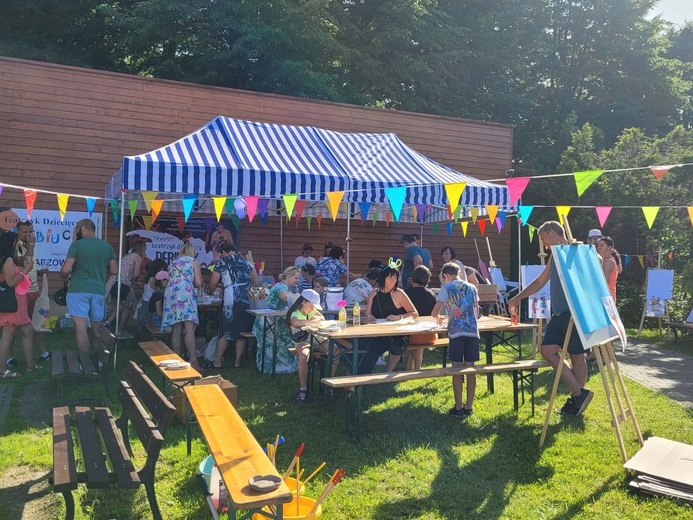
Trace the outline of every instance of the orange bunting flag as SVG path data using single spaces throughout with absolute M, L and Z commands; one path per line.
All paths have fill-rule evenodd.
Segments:
M 223 197 L 214 197 L 212 198 L 216 215 L 217 221 L 220 222 L 222 214 L 224 210 L 227 198 L 222 196 Z
M 477 222 L 481 235 L 484 236 L 485 234 L 485 229 L 486 223 L 487 221 L 482 219 Z
M 307 201 L 303 200 L 298 200 L 295 205 L 296 223 L 297 225 L 306 207 Z
M 61 220 L 64 220 L 69 198 L 69 194 L 57 194 L 57 199 L 60 215 Z
M 153 221 L 152 216 L 146 215 L 141 216 L 143 222 L 144 228 L 144 230 L 149 230 L 151 226 Z
M 164 201 L 162 200 L 152 200 L 151 203 L 151 208 L 152 224 L 157 219 L 162 208 Z
M 35 203 L 37 194 L 38 193 L 34 190 L 25 189 L 24 192 L 25 196 L 25 200 L 27 208 L 27 218 L 31 219 L 31 214 L 34 208 Z
M 560 224 L 563 225 L 564 221 L 564 217 L 566 217 L 569 213 L 571 209 L 571 206 L 556 206 L 556 209 L 558 216 Z
M 321 230 L 321 226 L 322 216 L 323 215 L 319 214 L 315 216 L 318 223 L 318 227 L 320 231 Z
M 152 202 L 156 199 L 158 192 L 150 191 L 142 191 L 141 194 L 143 198 L 145 205 L 146 208 L 148 212 L 151 212 L 152 204 Z
M 670 252 L 668 255 L 668 258 L 670 262 L 673 261 L 674 254 L 672 253 L 674 252 Z
M 473 207 L 470 209 L 470 213 L 471 217 L 473 223 L 476 223 L 479 213 L 479 208 L 477 207 Z
M 341 202 L 344 195 L 344 191 L 335 191 L 333 192 L 327 192 L 326 194 L 328 199 L 327 204 L 334 222 L 336 221 L 338 214 L 340 202 Z
M 186 216 L 176 216 L 176 221 L 180 232 L 182 233 L 185 231 L 185 227 L 187 220 Z
M 693 207 L 687 207 L 688 214 L 691 221 L 691 225 L 693 225 Z
M 498 212 L 499 206 L 495 205 L 487 205 L 486 208 L 489 218 L 490 223 L 494 223 Z
M 650 166 L 650 170 L 656 178 L 658 182 L 662 180 L 664 174 L 668 172 L 669 169 L 675 166 L 676 165 L 668 165 L 664 166 Z
M 577 189 L 578 196 L 581 196 L 587 188 L 599 178 L 604 172 L 604 170 L 592 170 L 586 171 L 576 172 L 573 174 Z
M 649 229 L 651 229 L 655 219 L 657 215 L 660 208 L 658 207 L 642 207 L 643 212 Z
M 389 211 L 385 211 L 385 215 L 386 227 L 388 227 L 391 221 L 392 215 L 393 214 Z
M 468 228 L 469 221 L 462 221 L 464 222 L 460 222 L 461 228 L 462 228 L 463 236 L 466 237 Z
M 461 195 L 464 190 L 466 186 L 466 182 L 461 182 L 459 183 L 455 183 L 445 184 L 445 191 L 449 201 L 450 209 L 451 214 L 454 213 L 460 202 Z

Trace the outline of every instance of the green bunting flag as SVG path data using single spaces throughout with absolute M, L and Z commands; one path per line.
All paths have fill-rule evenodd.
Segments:
M 588 171 L 574 172 L 574 177 L 577 189 L 578 196 L 581 196 L 588 187 L 593 183 L 604 173 L 604 170 L 592 170 Z

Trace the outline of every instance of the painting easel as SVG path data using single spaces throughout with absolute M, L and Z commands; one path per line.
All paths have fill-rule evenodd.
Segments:
M 608 406 L 612 417 L 612 425 L 615 431 L 622 459 L 624 463 L 629 459 L 627 454 L 620 425 L 630 419 L 633 424 L 639 443 L 642 447 L 644 442 L 634 410 L 621 375 L 617 361 L 612 348 L 613 341 L 619 338 L 615 337 L 592 347 L 597 360 L 597 364 L 602 381 Z M 549 401 L 545 421 L 539 443 L 539 448 L 543 447 L 548 428 L 560 378 L 567 354 L 569 341 L 574 328 L 574 322 L 571 317 L 564 343 L 561 350 L 560 361 L 556 374 Z

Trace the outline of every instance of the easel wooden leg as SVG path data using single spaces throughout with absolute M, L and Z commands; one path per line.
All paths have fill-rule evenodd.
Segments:
M 615 431 L 621 454 L 624 463 L 629 459 L 626 451 L 620 426 L 621 423 L 625 422 L 628 418 L 632 419 L 636 434 L 641 445 L 644 443 L 640 429 L 629 397 L 618 368 L 618 364 L 614 355 L 611 342 L 594 347 L 596 357 L 605 392 L 605 394 L 612 418 L 612 425 Z M 612 393 L 615 398 L 618 409 L 617 411 L 612 398 Z M 604 368 L 608 371 L 609 377 L 608 381 Z M 624 410 L 623 401 L 625 401 L 626 407 Z
M 573 319 L 571 317 L 567 330 L 565 339 L 561 350 L 559 364 L 556 370 L 556 373 L 549 401 L 545 421 L 540 439 L 539 448 L 543 447 L 551 416 L 552 410 L 556 395 L 557 389 L 567 353 L 569 341 L 571 336 L 574 325 Z

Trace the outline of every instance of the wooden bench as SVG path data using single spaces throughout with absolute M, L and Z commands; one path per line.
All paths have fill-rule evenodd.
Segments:
M 292 493 L 284 482 L 275 490 L 263 493 L 251 489 L 248 482 L 251 477 L 258 475 L 269 475 L 281 477 L 235 409 L 219 387 L 214 385 L 187 386 L 184 390 L 203 436 L 219 470 L 221 476 L 228 491 L 229 501 L 229 518 L 236 518 L 235 511 L 259 512 L 264 507 L 272 508 L 274 512 L 262 511 L 263 517 L 281 519 L 283 514 L 283 504 L 292 500 Z M 249 514 L 243 518 L 250 518 Z
M 144 352 L 150 360 L 158 369 L 162 375 L 163 380 L 164 392 L 169 397 L 171 392 L 190 384 L 195 380 L 202 377 L 198 371 L 191 367 L 178 370 L 169 370 L 159 365 L 163 361 L 169 361 L 173 360 L 183 363 L 183 359 L 160 340 L 155 341 L 139 342 L 138 345 Z
M 172 332 L 171 330 L 162 330 L 154 325 L 153 323 L 148 322 L 143 326 L 148 332 L 150 334 L 151 338 L 155 339 L 166 340 L 171 336 Z
M 513 403 L 515 412 L 519 409 L 519 397 L 522 393 L 522 400 L 524 404 L 524 391 L 526 387 L 530 394 L 532 415 L 534 415 L 534 374 L 540 368 L 549 367 L 548 363 L 542 360 L 519 360 L 514 362 L 480 365 L 463 368 L 442 368 L 412 371 L 390 372 L 322 378 L 321 383 L 334 389 L 343 388 L 349 390 L 354 389 L 356 403 L 355 409 L 347 404 L 347 412 L 345 425 L 347 430 L 352 427 L 352 417 L 356 423 L 356 439 L 361 440 L 363 424 L 363 387 L 387 383 L 397 383 L 405 381 L 476 374 L 487 375 L 498 373 L 511 373 L 513 381 Z
M 679 340 L 678 339 L 678 330 L 693 331 L 693 323 L 689 322 L 664 322 L 664 325 L 672 329 L 674 333 L 675 341 Z
M 154 519 L 162 519 L 156 498 L 154 484 L 155 468 L 163 442 L 163 435 L 176 410 L 136 364 L 130 360 L 126 369 L 126 381 L 120 381 L 118 388 L 118 398 L 122 406 L 122 414 L 115 422 L 109 408 L 75 406 L 72 414 L 68 406 L 53 408 L 53 473 L 52 480 L 54 491 L 62 493 L 66 503 L 66 520 L 73 520 L 75 507 L 72 493 L 80 483 L 86 484 L 87 488 L 114 488 L 135 489 L 144 484 Z M 146 461 L 139 471 L 134 467 L 128 432 L 129 422 L 146 451 Z M 78 442 L 78 451 L 74 448 L 73 433 Z
M 442 357 L 443 355 L 442 366 L 445 369 L 447 360 L 447 352 L 449 344 L 449 337 L 442 337 L 429 344 L 407 344 L 405 355 L 405 366 L 407 370 L 413 370 L 413 359 L 406 354 L 413 350 L 432 349 L 443 348 Z
M 110 400 L 110 395 L 107 377 L 107 367 L 117 340 L 115 335 L 102 323 L 96 331 L 95 343 L 96 355 L 93 359 L 90 353 L 74 350 L 52 351 L 52 364 L 51 377 L 56 378 L 60 384 L 60 391 L 59 400 L 61 400 L 63 391 L 62 380 L 69 378 L 100 378 L 102 383 L 106 400 Z
M 254 333 L 250 332 L 241 332 L 241 337 L 247 340 L 247 345 L 245 353 L 246 359 L 255 350 L 254 346 L 256 343 L 256 337 Z

